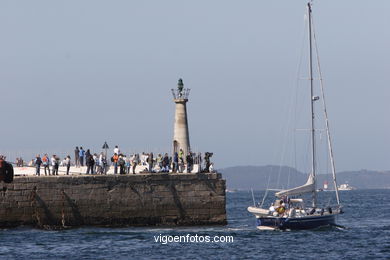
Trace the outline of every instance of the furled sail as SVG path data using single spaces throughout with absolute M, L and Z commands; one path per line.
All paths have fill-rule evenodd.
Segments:
M 315 191 L 315 182 L 314 178 L 312 174 L 310 174 L 307 181 L 304 185 L 290 189 L 281 191 L 274 194 L 278 197 L 287 196 L 302 195 L 300 194 L 310 193 Z

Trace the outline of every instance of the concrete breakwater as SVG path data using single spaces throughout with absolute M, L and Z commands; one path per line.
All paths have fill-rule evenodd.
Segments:
M 225 192 L 226 184 L 220 173 L 214 173 L 206 174 L 202 173 L 194 174 L 159 174 L 121 175 L 48 176 L 44 177 L 15 177 L 14 182 L 9 184 L 0 183 L 0 227 L 10 227 L 22 225 L 30 225 L 38 227 L 49 227 L 53 226 L 66 227 L 87 225 L 108 226 L 136 226 L 159 225 L 223 225 L 227 223 L 225 205 L 226 201 Z

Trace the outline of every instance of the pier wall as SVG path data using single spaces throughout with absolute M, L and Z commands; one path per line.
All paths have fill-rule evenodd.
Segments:
M 23 225 L 30 225 L 40 227 L 49 227 L 53 226 L 66 227 L 87 225 L 106 226 L 137 226 L 160 225 L 226 225 L 226 213 L 225 182 L 220 174 L 160 174 L 124 175 L 107 175 L 27 177 L 15 177 L 14 182 L 10 184 L 0 183 L 0 227 L 9 227 Z

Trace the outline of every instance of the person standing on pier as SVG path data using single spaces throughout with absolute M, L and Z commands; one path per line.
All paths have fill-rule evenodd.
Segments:
M 94 166 L 95 162 L 92 155 L 89 153 L 87 154 L 86 152 L 86 160 L 87 170 L 86 174 L 94 174 Z M 87 152 L 89 151 L 88 149 Z
M 58 175 L 59 162 L 59 158 L 55 155 L 53 155 L 51 159 L 52 169 L 52 175 Z
M 214 173 L 215 172 L 214 168 L 214 164 L 212 161 L 210 164 L 209 171 L 210 173 Z
M 105 156 L 102 151 L 99 156 L 99 173 L 102 174 L 106 174 L 107 172 L 107 161 Z
M 85 152 L 82 147 L 80 147 L 79 154 L 79 156 L 80 166 L 84 166 L 84 160 Z
M 102 169 L 101 170 L 101 174 L 107 174 L 107 160 L 105 156 L 104 155 L 101 161 L 101 165 Z
M 162 172 L 169 172 L 169 169 L 170 161 L 167 153 L 166 152 L 162 160 Z
M 80 151 L 78 147 L 76 147 L 74 152 L 75 154 L 75 166 L 78 167 L 80 166 L 80 159 L 79 155 Z
M 112 164 L 113 162 L 114 168 L 114 174 L 117 174 L 118 168 L 118 161 L 119 157 L 117 153 L 114 153 L 113 157 L 111 159 Z
M 178 157 L 179 155 L 179 162 L 182 164 L 184 164 L 184 152 L 181 148 L 179 151 Z
M 99 155 L 98 160 L 98 168 L 97 166 L 98 170 L 97 173 L 103 174 L 104 173 L 103 168 L 103 160 L 104 154 L 102 151 Z
M 188 153 L 187 157 L 186 155 L 187 167 L 187 173 L 191 173 L 192 172 L 193 162 L 193 158 L 191 153 Z
M 204 159 L 205 163 L 205 167 L 204 172 L 210 172 L 210 166 L 211 164 L 210 159 L 213 155 L 213 153 L 207 152 L 206 151 Z
M 126 163 L 123 155 L 121 154 L 120 154 L 118 159 L 118 163 L 120 170 L 120 172 L 118 173 L 122 174 L 120 175 L 125 174 L 125 163 Z
M 172 169 L 173 167 L 172 172 L 175 173 L 179 170 L 178 169 L 179 161 L 178 154 L 176 151 L 174 154 L 173 161 L 173 165 Z
M 10 183 L 13 181 L 14 177 L 14 172 L 13 167 L 11 163 L 6 162 L 6 157 L 0 154 L 0 182 Z
M 126 168 L 126 173 L 129 174 L 130 174 L 131 162 L 131 157 L 129 156 L 125 156 L 124 160 L 125 158 Z
M 149 169 L 149 172 L 152 172 L 153 170 L 153 153 L 150 153 L 147 160 Z
M 120 154 L 120 150 L 117 144 L 114 149 L 114 155 L 116 153 L 118 156 Z
M 68 155 L 65 160 L 66 171 L 66 175 L 70 175 L 69 174 L 71 163 L 71 157 Z
M 132 157 L 132 161 L 131 162 L 132 166 L 132 170 L 133 174 L 137 174 L 135 173 L 136 167 L 138 165 L 139 161 L 139 156 L 138 154 L 134 154 Z
M 179 173 L 182 173 L 184 170 L 184 153 L 183 149 L 180 149 L 179 152 L 178 157 L 179 155 L 179 162 L 178 167 Z
M 37 155 L 36 160 L 35 158 L 36 171 L 36 175 L 39 176 L 40 176 L 40 168 L 42 163 L 42 159 L 41 159 L 40 155 Z
M 202 172 L 202 154 L 199 152 L 197 156 L 197 162 L 196 162 L 198 165 L 198 173 Z
M 99 171 L 99 159 L 97 154 L 95 153 L 93 154 L 94 164 L 94 170 L 93 170 L 96 175 Z
M 162 164 L 163 158 L 161 154 L 158 154 L 157 159 L 156 157 L 156 162 L 158 166 L 160 169 L 160 171 L 162 171 L 163 165 Z
M 91 154 L 90 149 L 87 149 L 86 153 L 85 151 L 85 157 L 84 155 L 85 159 L 85 163 L 88 167 L 87 161 L 89 157 Z
M 48 155 L 46 153 L 43 158 L 42 158 L 44 170 L 45 172 L 45 176 L 47 175 L 47 171 L 49 176 L 50 174 L 49 159 Z

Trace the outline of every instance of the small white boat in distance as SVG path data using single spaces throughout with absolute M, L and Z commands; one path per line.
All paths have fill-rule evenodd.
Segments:
M 351 186 L 347 183 L 345 184 L 341 184 L 338 188 L 339 191 L 345 191 L 356 190 L 356 188 Z

